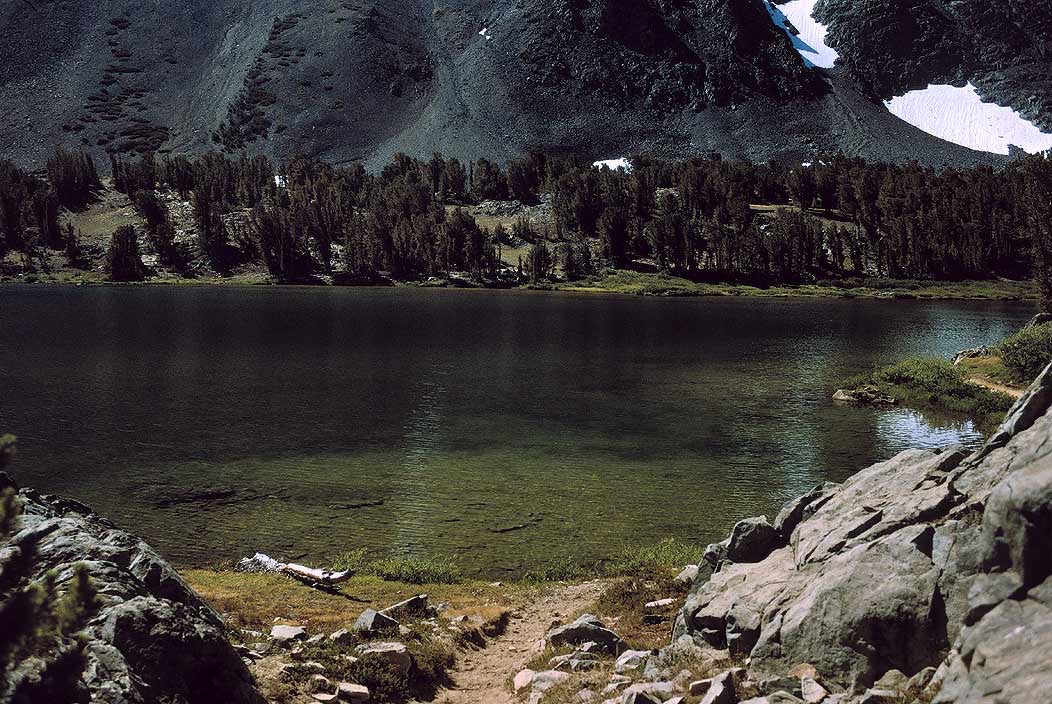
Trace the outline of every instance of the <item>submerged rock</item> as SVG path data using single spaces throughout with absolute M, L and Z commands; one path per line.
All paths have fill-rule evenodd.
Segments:
M 864 385 L 854 389 L 840 389 L 835 392 L 832 398 L 834 401 L 842 403 L 852 403 L 882 407 L 896 406 L 898 401 L 894 398 L 886 394 L 877 387 L 872 385 Z

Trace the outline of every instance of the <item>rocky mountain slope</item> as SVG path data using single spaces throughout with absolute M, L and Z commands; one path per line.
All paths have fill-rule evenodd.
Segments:
M 817 18 L 828 25 L 829 41 L 838 49 L 843 66 L 872 96 L 887 98 L 931 84 L 975 85 L 983 98 L 1015 109 L 1025 118 L 1052 133 L 1052 6 L 1041 0 L 879 0 L 819 0 L 815 10 Z
M 1042 28 L 1047 8 L 1037 11 L 1039 21 L 1006 35 L 999 51 L 956 51 L 964 29 L 945 30 L 930 50 L 928 33 L 909 44 L 892 21 L 873 53 L 864 48 L 881 3 L 827 1 L 819 10 L 832 26 L 833 43 L 845 53 L 847 72 L 808 66 L 785 31 L 775 25 L 763 0 L 556 0 L 389 0 L 363 0 L 143 3 L 126 0 L 8 0 L 0 6 L 0 97 L 9 113 L 0 130 L 6 156 L 38 165 L 58 142 L 129 154 L 150 151 L 199 152 L 211 148 L 257 151 L 284 158 L 301 152 L 339 162 L 361 158 L 378 167 L 398 150 L 422 157 L 436 150 L 466 160 L 483 156 L 505 160 L 533 149 L 568 151 L 599 159 L 643 151 L 669 157 L 710 152 L 759 160 L 780 156 L 806 158 L 840 149 L 878 159 L 970 164 L 998 159 L 938 140 L 894 118 L 874 97 L 926 78 L 912 69 L 931 64 L 931 51 L 946 53 L 940 75 L 971 76 L 976 63 L 990 59 L 980 85 L 998 85 L 1033 119 L 1052 120 L 1044 94 Z M 1012 13 L 972 12 L 994 32 L 999 22 L 1018 23 L 1020 2 L 1003 0 Z M 904 0 L 890 4 L 907 17 L 918 11 Z

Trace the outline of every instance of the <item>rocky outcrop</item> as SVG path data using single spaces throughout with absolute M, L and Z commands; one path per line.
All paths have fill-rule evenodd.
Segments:
M 97 594 L 84 617 L 82 660 L 78 697 L 84 701 L 115 703 L 161 702 L 210 703 L 221 693 L 221 701 L 244 704 L 263 704 L 248 669 L 228 641 L 222 621 L 150 546 L 95 514 L 79 502 L 22 490 L 19 495 L 23 511 L 13 533 L 0 541 L 0 573 L 5 589 L 43 588 L 52 578 L 57 596 L 70 591 L 81 565 Z M 44 653 L 36 652 L 6 664 L 3 683 L 7 692 L 31 690 L 42 674 L 62 665 L 63 649 L 56 647 Z M 0 489 L 14 484 L 5 475 L 0 474 Z
M 590 614 L 584 614 L 573 622 L 566 625 L 554 628 L 547 634 L 547 640 L 553 646 L 579 645 L 590 642 L 596 643 L 600 648 L 616 655 L 627 649 L 627 644 L 613 631 L 608 628 L 596 617 Z
M 939 702 L 1042 702 L 1052 687 L 1052 370 L 1049 366 L 1011 410 L 1003 424 L 980 451 L 970 455 L 957 446 L 938 451 L 911 450 L 861 471 L 841 485 L 826 484 L 787 504 L 770 529 L 760 529 L 769 539 L 752 546 L 747 560 L 729 560 L 728 549 L 767 519 L 739 522 L 709 580 L 697 582 L 677 619 L 674 636 L 748 659 L 747 677 L 753 681 L 777 681 L 804 664 L 813 669 L 815 682 L 833 698 L 847 704 L 893 696 L 893 701 L 909 702 L 918 697 Z M 808 684 L 816 699 L 819 689 Z

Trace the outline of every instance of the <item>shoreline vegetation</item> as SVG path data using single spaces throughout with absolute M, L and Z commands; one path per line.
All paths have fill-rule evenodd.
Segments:
M 514 288 L 659 296 L 853 297 L 903 299 L 1039 300 L 1052 306 L 1052 160 L 1037 155 L 1003 168 L 937 171 L 914 164 L 890 165 L 837 155 L 808 164 L 728 162 L 716 157 L 673 162 L 635 156 L 626 169 L 600 168 L 581 158 L 535 154 L 503 166 L 484 159 L 465 164 L 436 154 L 426 161 L 399 154 L 377 175 L 358 164 L 342 167 L 303 157 L 276 166 L 266 158 L 208 153 L 195 158 L 145 155 L 131 162 L 110 154 L 109 176 L 103 178 L 91 153 L 59 150 L 39 174 L 0 160 L 0 282 L 89 284 L 109 282 Z
M 1052 359 L 1052 325 L 1047 314 L 1039 314 L 1027 326 L 990 348 L 982 347 L 960 352 L 954 360 L 920 357 L 911 358 L 847 380 L 834 395 L 834 401 L 887 407 L 901 405 L 921 410 L 969 417 L 983 430 L 992 430 L 1015 401 L 1021 397 L 1027 385 Z
M 755 298 L 833 298 L 842 299 L 999 301 L 1004 302 L 1036 302 L 1041 298 L 1037 286 L 1029 281 L 1004 280 L 943 282 L 885 279 L 881 280 L 861 279 L 826 280 L 808 284 L 761 287 L 723 283 L 701 283 L 670 275 L 619 270 L 612 270 L 584 280 L 515 286 L 511 290 L 677 298 L 730 297 Z M 273 282 L 265 274 L 252 273 L 220 278 L 181 279 L 175 278 L 154 278 L 139 282 L 115 282 L 107 280 L 104 275 L 81 272 L 50 272 L 16 275 L 0 275 L 0 285 L 38 285 L 113 286 L 198 286 L 243 287 L 272 286 Z M 490 288 L 442 279 L 428 282 L 391 283 L 389 287 L 505 290 L 509 287 Z M 311 287 L 326 286 L 322 283 L 307 285 Z M 366 288 L 371 286 L 357 285 L 351 287 Z

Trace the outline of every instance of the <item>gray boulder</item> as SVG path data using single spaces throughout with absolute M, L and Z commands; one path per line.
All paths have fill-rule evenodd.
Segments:
M 841 485 L 828 482 L 814 488 L 808 493 L 787 502 L 780 511 L 775 520 L 774 527 L 783 541 L 788 541 L 798 524 L 812 515 L 834 495 Z
M 287 644 L 295 641 L 304 640 L 306 637 L 306 632 L 304 628 L 298 626 L 284 625 L 277 625 L 272 628 L 270 636 L 271 640 L 279 644 Z
M 732 532 L 727 550 L 727 558 L 736 563 L 744 563 L 759 562 L 780 546 L 781 540 L 779 533 L 768 521 L 766 516 L 742 520 L 736 524 Z
M 651 655 L 651 651 L 639 650 L 625 650 L 616 660 L 614 666 L 615 673 L 622 674 L 643 669 L 648 659 Z
M 692 585 L 698 578 L 700 573 L 700 569 L 698 565 L 688 565 L 678 574 L 674 580 L 677 584 Z
M 354 624 L 352 628 L 356 632 L 367 634 L 373 634 L 385 631 L 397 630 L 400 625 L 398 621 L 384 614 L 371 609 L 366 609 L 359 617 Z
M 623 694 L 620 703 L 623 704 L 663 704 L 664 700 L 653 693 L 646 691 L 631 691 Z
M 841 485 L 822 486 L 785 505 L 773 527 L 760 520 L 739 524 L 728 541 L 710 546 L 705 559 L 721 567 L 709 580 L 695 585 L 676 621 L 673 637 L 731 650 L 731 654 L 748 660 L 750 676 L 774 684 L 798 663 L 812 663 L 826 695 L 808 683 L 808 698 L 853 703 L 866 696 L 874 701 L 893 689 L 903 696 L 931 698 L 941 686 L 940 702 L 1041 702 L 1036 692 L 1052 691 L 1048 594 L 1052 574 L 1052 366 L 1037 379 L 987 444 L 971 456 L 957 446 L 942 451 L 910 450 L 861 471 Z M 740 552 L 755 532 L 765 539 L 755 553 Z M 788 689 L 786 696 L 802 696 L 801 690 Z
M 410 615 L 418 615 L 426 613 L 428 609 L 428 594 L 420 594 L 381 610 L 379 613 L 391 619 L 395 619 Z
M 709 680 L 701 700 L 701 704 L 737 704 L 739 697 L 737 691 L 737 685 L 743 675 L 744 670 L 734 669 L 723 673 Z
M 1023 328 L 1025 329 L 1045 324 L 1052 323 L 1052 313 L 1047 313 L 1043 312 L 1035 315 Z
M 404 644 L 396 642 L 374 642 L 361 645 L 356 648 L 357 654 L 363 659 L 378 659 L 393 665 L 399 670 L 407 673 L 412 669 L 413 663 L 412 655 Z
M 983 518 L 982 540 L 987 566 L 998 571 L 1011 571 L 1018 575 L 1024 589 L 1041 584 L 1052 572 L 1052 462 L 1043 461 L 1030 464 L 1017 470 L 1003 480 L 990 494 Z
M 606 651 L 616 655 L 627 649 L 627 645 L 616 633 L 609 629 L 596 617 L 590 614 L 584 614 L 572 623 L 552 629 L 547 636 L 548 641 L 554 646 L 573 645 L 579 645 L 590 641 L 594 642 Z
M 714 571 L 719 569 L 721 563 L 727 558 L 727 554 L 730 538 L 728 538 L 718 543 L 709 544 L 706 549 L 703 555 L 703 559 Z

